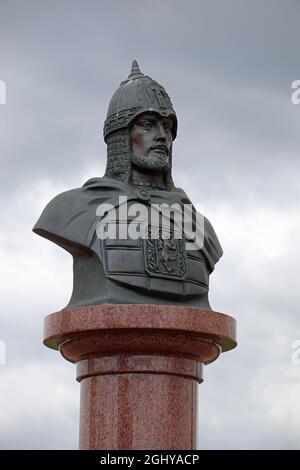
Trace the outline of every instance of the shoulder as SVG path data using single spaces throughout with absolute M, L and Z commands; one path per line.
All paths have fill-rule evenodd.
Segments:
M 222 248 L 215 231 L 209 219 L 197 210 L 198 209 L 197 204 L 195 206 L 193 205 L 195 211 L 200 218 L 195 222 L 199 230 L 203 235 L 203 245 L 202 250 L 206 256 L 208 263 L 210 267 L 210 271 L 213 271 L 215 265 L 222 256 L 223 252 Z M 176 191 L 182 195 L 182 201 L 186 204 L 192 204 L 189 198 L 186 194 L 184 190 L 180 188 L 176 188 Z
M 62 193 L 56 196 L 47 204 L 33 228 L 33 232 L 61 246 L 71 252 L 78 251 L 80 245 L 84 246 L 84 236 L 80 236 L 78 232 L 70 230 L 70 225 L 82 212 L 84 207 L 86 207 L 86 202 L 81 188 L 76 188 Z
M 119 183 L 107 178 L 91 178 L 80 188 L 76 188 L 62 193 L 54 197 L 47 205 L 33 228 L 35 233 L 56 243 L 71 252 L 77 251 L 82 248 L 89 249 L 95 232 L 96 215 L 97 207 L 102 203 L 120 193 L 121 188 Z
M 103 192 L 103 187 L 107 185 L 107 182 L 105 178 L 92 178 L 84 183 L 82 187 L 69 190 L 59 194 L 56 196 L 47 204 L 32 231 L 36 232 L 39 229 L 46 229 L 60 233 L 71 222 L 85 213 L 89 211 L 91 203 L 96 199 L 98 200 L 101 196 Z
M 74 206 L 77 206 L 79 197 L 81 197 L 80 192 L 80 188 L 76 188 L 62 193 L 56 196 L 47 204 L 35 225 L 33 231 L 39 228 L 48 228 L 57 229 L 62 227 L 64 223 L 70 216 L 70 212 L 74 212 L 75 209 Z
M 208 219 L 204 216 L 204 250 L 206 250 L 207 257 L 212 270 L 214 269 L 214 265 L 219 261 L 223 254 L 222 248 L 215 231 L 212 225 Z

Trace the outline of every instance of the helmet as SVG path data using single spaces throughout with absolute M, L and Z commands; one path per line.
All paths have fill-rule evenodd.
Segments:
M 158 83 L 149 77 L 143 74 L 140 70 L 136 60 L 133 60 L 131 72 L 127 79 L 121 83 L 119 87 L 112 97 L 108 108 L 107 117 L 105 121 L 103 133 L 105 142 L 107 142 L 107 137 L 110 133 L 123 128 L 127 128 L 134 119 L 139 115 L 147 111 L 154 112 L 166 117 L 172 117 L 174 123 L 172 128 L 173 140 L 176 138 L 177 130 L 177 118 L 170 99 L 164 88 Z

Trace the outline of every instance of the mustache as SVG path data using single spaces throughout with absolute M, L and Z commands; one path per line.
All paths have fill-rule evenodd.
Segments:
M 154 150 L 156 149 L 165 151 L 166 154 L 169 154 L 169 150 L 167 146 L 163 144 L 157 144 L 157 145 L 150 147 L 149 151 Z

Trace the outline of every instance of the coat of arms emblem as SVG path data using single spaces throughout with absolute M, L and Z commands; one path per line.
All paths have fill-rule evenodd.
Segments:
M 162 227 L 158 227 L 154 234 L 153 229 L 148 231 L 148 239 L 144 240 L 145 251 L 145 268 L 149 275 L 162 277 L 166 277 L 184 279 L 186 272 L 186 264 L 185 239 L 176 237 L 176 232 L 172 228 L 167 231 Z

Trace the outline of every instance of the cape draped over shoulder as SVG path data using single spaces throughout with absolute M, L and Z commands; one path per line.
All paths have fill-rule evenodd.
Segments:
M 91 178 L 80 188 L 76 188 L 62 193 L 53 198 L 47 205 L 33 228 L 34 232 L 54 242 L 74 255 L 88 254 L 93 240 L 99 218 L 96 214 L 99 204 L 108 203 L 116 207 L 120 196 L 126 196 L 128 201 L 138 201 L 137 192 L 137 187 L 108 178 Z M 211 271 L 223 253 L 222 249 L 215 232 L 208 219 L 204 216 L 204 242 L 202 250 L 206 257 Z M 166 203 L 170 206 L 175 203 L 184 204 L 192 204 L 184 191 L 180 188 L 176 188 L 172 191 L 165 191 L 147 188 L 151 196 L 151 203 L 158 204 Z

